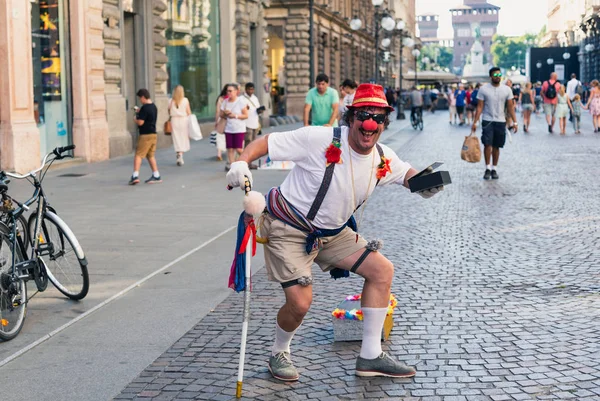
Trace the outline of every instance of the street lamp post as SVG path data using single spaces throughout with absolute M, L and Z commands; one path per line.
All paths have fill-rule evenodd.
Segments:
M 404 21 L 400 20 L 396 26 L 400 36 L 400 43 L 399 66 L 399 95 L 397 105 L 397 120 L 402 120 L 406 118 L 404 111 L 404 104 L 402 100 L 402 91 L 403 69 L 403 47 L 406 46 L 410 48 L 414 45 L 414 40 L 410 36 L 405 30 L 406 25 Z
M 418 81 L 417 72 L 418 68 L 417 61 L 418 63 L 418 58 L 420 55 L 420 50 L 417 48 L 415 48 L 412 52 L 412 54 L 415 58 L 415 88 L 418 87 Z
M 314 73 L 314 16 L 314 0 L 309 0 L 309 62 L 310 60 L 309 72 L 310 80 L 309 87 L 313 87 L 315 78 Z
M 384 2 L 384 0 L 371 0 L 372 3 L 375 9 L 374 19 L 375 39 L 375 83 L 378 83 L 380 74 L 379 69 L 379 33 L 380 27 L 388 31 L 392 31 L 397 23 L 387 14 L 387 10 L 382 12 L 380 8 Z M 359 30 L 362 26 L 362 21 L 358 17 L 354 17 L 350 22 L 350 26 L 352 30 Z M 383 14 L 385 15 L 379 22 L 379 16 Z

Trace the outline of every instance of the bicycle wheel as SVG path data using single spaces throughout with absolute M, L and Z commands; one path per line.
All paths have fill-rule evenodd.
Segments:
M 23 215 L 20 215 L 17 220 L 17 234 L 21 236 L 23 243 L 24 248 L 23 251 L 24 256 L 26 256 L 28 247 L 30 244 L 29 240 L 28 227 L 28 223 L 26 219 Z
M 419 121 L 418 126 L 421 131 L 422 131 L 424 127 L 422 117 Z
M 9 230 L 3 223 L 0 227 L 0 339 L 4 341 L 10 340 L 16 337 L 22 328 L 24 323 L 26 313 L 27 301 L 27 289 L 24 281 L 12 275 L 12 244 L 9 239 Z M 14 262 L 23 261 L 18 251 Z
M 89 288 L 89 279 L 86 260 L 79 244 L 73 233 L 63 221 L 54 213 L 46 210 L 38 237 L 40 244 L 38 251 L 38 255 L 44 262 L 49 279 L 59 291 L 71 299 L 78 300 L 82 299 L 87 295 Z M 31 215 L 29 221 L 29 230 L 30 238 L 34 237 L 36 215 Z
M 410 122 L 411 120 L 411 124 L 413 128 L 413 129 L 417 129 L 417 125 L 416 118 L 415 116 L 411 115 Z

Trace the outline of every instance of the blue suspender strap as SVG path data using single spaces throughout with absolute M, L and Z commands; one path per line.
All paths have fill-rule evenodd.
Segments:
M 307 215 L 307 219 L 311 221 L 315 218 L 318 211 L 326 195 L 332 180 L 334 169 L 335 167 L 335 163 L 331 163 L 326 169 L 324 175 L 323 180 L 317 194 L 315 199 Z M 333 137 L 339 141 L 341 137 L 341 128 L 337 127 L 333 127 Z

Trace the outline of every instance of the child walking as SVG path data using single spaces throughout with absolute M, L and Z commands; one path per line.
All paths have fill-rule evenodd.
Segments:
M 573 122 L 575 134 L 580 134 L 580 129 L 581 111 L 584 107 L 581 102 L 581 98 L 579 94 L 576 94 L 571 102 L 571 109 L 573 117 Z

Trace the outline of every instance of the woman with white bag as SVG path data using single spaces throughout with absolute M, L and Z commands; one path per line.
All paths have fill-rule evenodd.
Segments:
M 189 117 L 192 113 L 191 112 L 189 101 L 184 95 L 184 89 L 182 85 L 177 85 L 173 92 L 173 97 L 169 104 L 169 114 L 171 118 L 172 130 L 172 136 L 174 147 L 176 154 L 176 162 L 178 166 L 182 166 L 184 164 L 183 153 L 190 150 L 189 132 Z

